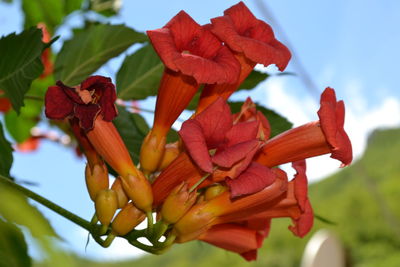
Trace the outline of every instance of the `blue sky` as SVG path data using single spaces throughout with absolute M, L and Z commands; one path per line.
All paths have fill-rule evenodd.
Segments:
M 293 47 L 296 54 L 320 92 L 327 86 L 335 87 L 338 98 L 345 100 L 347 109 L 346 128 L 353 143 L 355 154 L 359 157 L 365 147 L 365 142 L 368 132 L 377 127 L 400 126 L 400 91 L 398 87 L 398 70 L 400 39 L 400 1 L 356 0 L 319 1 L 315 0 L 293 1 L 284 0 L 276 1 L 264 1 L 268 6 L 276 21 L 272 21 L 259 11 L 257 1 L 244 1 L 257 17 L 264 19 L 274 27 L 274 22 L 278 22 Z M 51 142 L 44 142 L 39 150 L 31 154 L 15 154 L 15 161 L 12 172 L 16 177 L 38 183 L 33 190 L 87 219 L 91 217 L 93 211 L 92 204 L 86 192 L 83 175 L 84 161 L 77 158 L 73 152 Z M 178 0 L 162 1 L 125 1 L 120 15 L 112 20 L 113 23 L 124 23 L 140 31 L 160 28 L 179 11 L 183 9 L 188 13 L 200 24 L 208 23 L 209 19 L 221 15 L 223 10 L 238 2 L 209 0 L 197 1 Z M 286 116 L 297 125 L 316 119 L 317 104 L 316 99 L 297 76 L 273 77 L 258 87 L 253 94 L 256 100 Z M 104 250 L 92 242 L 85 253 L 85 232 L 59 216 L 43 208 L 45 215 L 49 218 L 59 234 L 66 240 L 65 247 L 82 255 L 97 258 L 115 259 L 136 254 L 134 248 L 120 243 Z M 19 9 L 19 0 L 12 5 L 0 3 L 0 35 L 22 30 L 22 18 Z M 339 163 L 324 157 L 309 162 L 310 178 L 318 179 L 337 169 Z M 109 66 L 116 72 L 123 55 Z M 293 61 L 286 70 L 292 72 L 299 72 Z M 59 32 L 64 38 L 68 36 L 68 31 L 64 28 Z M 73 16 L 68 20 L 70 24 L 80 24 Z M 278 39 L 283 36 L 282 32 L 275 30 Z M 151 100 L 143 105 L 154 105 Z M 108 70 L 101 70 L 100 73 L 107 74 Z

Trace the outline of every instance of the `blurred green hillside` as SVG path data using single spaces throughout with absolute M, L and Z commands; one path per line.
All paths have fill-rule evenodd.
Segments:
M 106 263 L 91 262 L 84 260 L 79 261 L 79 266 L 92 267 L 109 267 L 154 266 L 173 267 L 228 266 L 232 267 L 243 266 L 259 266 L 278 267 L 299 266 L 305 245 L 314 232 L 322 228 L 330 229 L 344 242 L 348 255 L 349 266 L 364 267 L 375 267 L 379 266 L 392 267 L 400 266 L 400 155 L 400 128 L 389 130 L 377 130 L 370 136 L 368 148 L 361 160 L 320 182 L 313 184 L 310 188 L 310 197 L 316 213 L 336 223 L 336 225 L 330 225 L 317 220 L 313 232 L 302 240 L 294 236 L 287 230 L 290 220 L 274 220 L 269 238 L 265 240 L 256 262 L 247 263 L 239 256 L 197 241 L 181 245 L 177 245 L 163 256 L 146 256 L 133 261 Z

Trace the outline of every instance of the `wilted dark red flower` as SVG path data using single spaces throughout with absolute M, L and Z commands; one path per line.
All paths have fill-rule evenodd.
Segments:
M 103 120 L 110 121 L 118 114 L 114 104 L 116 97 L 115 87 L 112 83 L 110 78 L 99 76 L 92 76 L 82 82 L 80 86 L 74 87 L 65 86 L 61 81 L 58 81 L 56 86 L 49 87 L 45 97 L 45 113 L 48 118 L 60 120 L 62 119 L 76 117 L 79 121 L 80 127 L 86 131 L 90 131 L 93 127 L 95 119 L 99 115 L 101 115 Z

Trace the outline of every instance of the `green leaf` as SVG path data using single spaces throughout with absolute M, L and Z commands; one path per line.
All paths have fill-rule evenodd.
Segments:
M 120 0 L 90 0 L 90 10 L 92 10 L 104 16 L 109 17 L 116 15 L 119 12 L 120 8 Z
M 139 162 L 140 150 L 142 142 L 148 131 L 148 126 L 142 116 L 136 113 L 129 113 L 125 108 L 118 106 L 118 115 L 113 121 L 114 124 L 122 138 L 134 162 L 137 163 Z
M 56 80 L 60 80 L 67 84 L 72 86 L 80 83 L 99 68 L 110 59 L 120 54 L 133 44 L 143 42 L 147 40 L 147 36 L 122 25 L 97 24 L 89 27 L 89 28 L 79 32 L 70 40 L 65 42 L 61 50 L 56 59 L 55 66 L 55 76 Z
M 138 99 L 144 99 L 149 96 L 153 96 L 157 94 L 159 83 L 163 72 L 164 66 L 151 45 L 146 45 L 131 55 L 126 57 L 117 75 L 116 86 L 117 84 L 118 97 L 125 100 Z
M 258 72 L 260 71 L 253 70 L 245 80 L 239 87 L 238 90 L 244 90 L 242 89 L 249 90 L 250 90 L 254 88 L 260 83 L 266 79 L 270 76 L 269 74 Z
M 56 27 L 61 24 L 65 16 L 81 7 L 83 0 L 56 0 L 58 1 L 50 0 L 22 0 L 22 7 L 25 17 L 24 28 L 35 26 L 39 23 L 44 23 L 49 31 L 53 34 Z
M 41 40 L 42 34 L 41 30 L 36 28 L 32 28 L 24 31 L 18 35 L 14 33 L 0 39 L 0 49 L 1 53 L 0 62 L 0 88 L 5 91 L 6 95 L 10 100 L 14 109 L 19 113 L 20 107 L 24 105 L 23 99 L 26 92 L 29 90 L 31 82 L 41 74 L 43 70 L 43 66 L 41 60 L 41 55 L 44 45 Z
M 60 251 L 54 243 L 54 239 L 48 237 L 58 237 L 48 221 L 36 207 L 32 206 L 24 196 L 9 185 L 1 184 L 0 189 L 0 217 L 10 222 L 26 227 L 37 241 L 40 246 L 46 254 L 45 261 L 48 265 L 45 266 L 59 266 L 61 267 L 74 266 L 72 261 L 67 255 Z M 0 258 L 0 264 L 1 262 L 2 258 Z
M 171 128 L 168 133 L 167 136 L 167 143 L 173 143 L 179 140 L 179 135 L 177 131 Z
M 64 15 L 67 15 L 76 10 L 80 9 L 82 5 L 83 1 L 84 0 L 64 0 Z
M 250 90 L 254 88 L 260 83 L 269 77 L 270 75 L 268 74 L 253 70 L 250 74 L 245 80 L 239 87 L 237 90 Z M 195 110 L 197 107 L 200 97 L 202 88 L 200 88 L 189 104 L 186 108 L 188 110 Z
M 47 89 L 50 85 L 54 84 L 54 80 L 50 75 L 45 79 L 36 79 L 32 84 L 29 90 L 26 95 L 25 101 L 26 105 L 21 108 L 19 116 L 15 111 L 11 110 L 4 115 L 6 127 L 8 131 L 13 138 L 17 143 L 21 143 L 27 140 L 31 135 L 31 129 L 40 121 L 40 117 L 43 105 L 44 102 L 39 99 L 44 99 L 45 93 Z M 35 99 L 26 98 L 29 96 L 35 97 Z
M 2 124 L 0 122 L 0 156 L 1 154 L 0 161 L 0 174 L 9 177 L 9 172 L 11 168 L 13 161 L 13 157 L 12 152 L 13 150 L 10 143 L 7 140 L 4 135 Z
M 30 27 L 35 26 L 40 22 L 45 23 L 50 32 L 54 32 L 54 28 L 61 23 L 64 16 L 63 8 L 63 1 L 45 0 L 34 0 L 36 1 L 28 0 L 22 0 L 22 8 L 25 15 L 25 19 L 24 26 L 26 28 Z
M 271 127 L 271 134 L 270 138 L 271 138 L 283 132 L 292 128 L 292 123 L 291 123 L 285 118 L 280 115 L 274 111 L 266 108 L 256 103 L 256 109 L 262 112 L 269 122 Z M 240 111 L 242 106 L 244 102 L 227 102 L 230 106 L 232 114 L 233 113 L 241 112 Z
M 19 228 L 12 223 L 6 222 L 0 219 L 0 260 L 1 258 L 0 266 L 27 267 L 31 266 L 32 264 L 31 260 L 28 254 L 27 244 L 26 244 L 24 236 Z

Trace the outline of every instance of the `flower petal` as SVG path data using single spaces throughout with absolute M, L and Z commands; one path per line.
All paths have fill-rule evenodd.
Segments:
M 218 149 L 216 154 L 212 157 L 212 162 L 221 167 L 228 168 L 232 167 L 233 165 L 234 164 L 243 159 L 251 156 L 250 153 L 254 151 L 253 156 L 255 152 L 254 149 L 260 145 L 258 140 L 257 139 L 253 139 L 253 140 L 246 141 L 229 147 L 221 151 Z
M 275 174 L 269 168 L 255 162 L 252 162 L 248 168 L 240 175 L 235 179 L 226 179 L 226 182 L 230 189 L 232 198 L 236 197 L 255 193 L 260 191 L 274 182 L 276 178 Z
M 227 147 L 231 146 L 247 141 L 254 139 L 257 137 L 259 122 L 255 121 L 250 121 L 252 122 L 244 122 L 235 124 L 226 134 L 226 145 Z
M 310 203 L 308 199 L 307 199 L 306 203 L 305 201 L 304 211 L 300 216 L 298 219 L 292 219 L 292 220 L 294 224 L 293 226 L 289 226 L 289 230 L 293 232 L 293 234 L 300 237 L 304 237 L 311 229 L 313 225 L 314 217 L 313 211 Z
M 100 113 L 100 108 L 98 104 L 90 104 L 86 105 L 76 105 L 74 109 L 74 113 L 75 115 L 79 120 L 79 124 L 82 129 L 87 132 L 93 129 L 94 123 L 94 121 L 99 113 Z
M 211 32 L 207 27 L 203 27 L 198 24 L 185 12 L 181 11 L 173 18 L 161 29 L 147 32 L 153 46 L 163 62 L 168 68 L 174 71 L 179 71 L 186 75 L 194 77 L 198 83 L 235 83 L 240 73 L 240 65 L 232 54 Z
M 242 256 L 248 261 L 255 260 L 257 256 L 257 249 L 261 247 L 262 238 L 257 231 L 249 229 L 240 225 L 236 224 L 222 224 L 213 226 L 209 229 L 199 237 L 199 240 L 209 243 L 213 245 L 224 249 L 230 251 L 238 253 Z
M 76 92 L 74 87 L 71 87 L 67 86 L 60 81 L 58 81 L 57 80 L 56 85 L 61 88 L 68 97 L 74 102 L 78 104 L 84 104 L 84 103 L 81 99 L 77 92 Z
M 224 142 L 226 132 L 229 131 L 233 124 L 231 113 L 228 105 L 222 98 L 218 98 L 216 101 L 209 106 L 201 113 L 193 119 L 199 122 L 203 130 L 205 140 L 206 140 L 208 148 L 211 149 L 215 148 L 219 145 Z
M 84 90 L 93 91 L 94 98 L 97 98 L 99 104 L 101 108 L 101 114 L 103 115 L 103 119 L 107 121 L 111 121 L 117 116 L 117 112 L 114 102 L 115 104 L 116 98 L 117 100 L 115 87 L 110 78 L 102 76 L 96 75 L 97 76 L 92 76 L 88 78 L 83 82 L 81 84 L 80 90 Z
M 301 160 L 303 161 L 299 161 L 292 163 L 292 165 L 297 172 L 294 178 L 294 193 L 301 211 L 304 212 L 305 210 L 306 203 L 308 200 L 308 181 L 306 175 L 306 164 L 305 160 Z
M 318 112 L 318 115 L 320 119 L 321 128 L 325 135 L 327 141 L 331 147 L 332 151 L 331 157 L 342 161 L 342 167 L 346 166 L 350 164 L 352 160 L 352 146 L 349 138 L 343 127 L 344 123 L 345 109 L 343 101 L 337 102 L 335 93 L 334 89 L 327 87 L 321 96 L 321 106 Z
M 72 101 L 68 96 L 63 89 L 58 86 L 50 86 L 47 91 L 45 97 L 45 113 L 47 118 L 60 120 L 65 118 L 69 116 L 73 113 L 74 105 Z
M 277 65 L 279 70 L 283 71 L 287 65 L 291 57 L 290 51 L 281 43 L 275 39 L 274 34 L 270 26 L 264 22 L 257 19 L 245 5 L 243 2 L 239 2 L 239 3 L 226 10 L 224 16 L 215 18 L 211 20 L 213 26 L 212 29 L 213 33 L 217 35 L 219 39 L 226 43 L 230 48 L 236 52 L 245 54 L 245 56 L 254 62 L 263 64 L 266 66 L 273 64 Z
M 181 129 L 179 133 L 191 157 L 202 170 L 206 172 L 211 173 L 213 168 L 211 160 L 207 146 L 205 137 L 200 123 L 196 120 L 191 119 L 183 123 Z
M 162 29 L 150 30 L 146 32 L 155 50 L 160 57 L 166 67 L 176 72 L 179 71 L 175 63 L 175 59 L 179 58 L 181 53 L 176 49 L 175 44 L 169 29 L 165 28 L 160 28 Z

